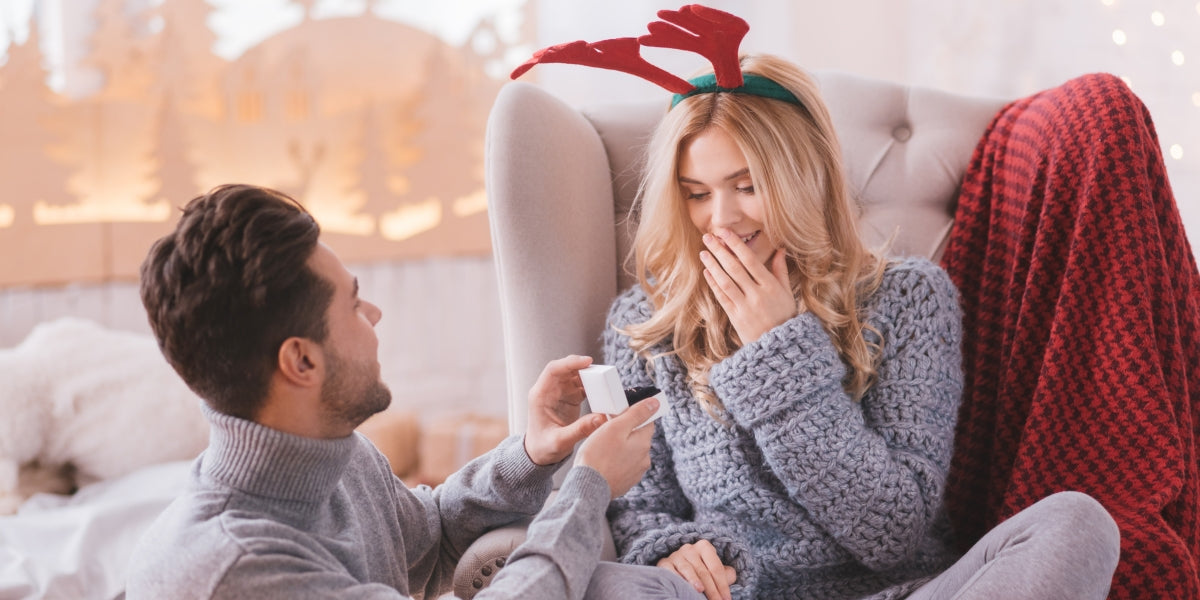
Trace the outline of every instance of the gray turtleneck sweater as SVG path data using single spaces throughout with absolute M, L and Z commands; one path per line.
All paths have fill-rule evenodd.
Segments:
M 510 437 L 488 455 L 471 463 L 434 490 L 423 486 L 411 490 L 393 475 L 385 458 L 361 434 L 329 441 L 293 436 L 248 421 L 206 410 L 212 425 L 210 445 L 193 466 L 190 488 L 167 508 L 142 539 L 131 560 L 126 596 L 132 600 L 147 598 L 367 598 L 434 597 L 450 588 L 454 566 L 468 545 L 486 531 L 536 513 L 550 493 L 555 466 L 536 466 L 527 456 L 520 436 Z M 528 540 L 512 554 L 507 565 L 477 598 L 581 598 L 599 556 L 609 487 L 601 475 L 588 467 L 574 467 L 554 500 L 530 526 Z

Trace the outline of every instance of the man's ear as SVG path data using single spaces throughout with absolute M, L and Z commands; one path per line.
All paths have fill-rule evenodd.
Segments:
M 277 368 L 281 376 L 291 384 L 300 387 L 321 386 L 325 375 L 323 351 L 319 345 L 306 338 L 292 337 L 286 339 L 280 347 L 277 363 Z

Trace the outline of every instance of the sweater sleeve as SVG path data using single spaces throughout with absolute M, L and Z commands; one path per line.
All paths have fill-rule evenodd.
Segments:
M 693 508 L 683 492 L 676 478 L 672 453 L 661 428 L 657 428 L 652 439 L 650 468 L 639 482 L 624 495 L 609 504 L 608 515 L 615 544 L 622 563 L 652 565 L 683 545 L 705 539 L 712 543 L 722 557 L 723 562 L 742 573 L 751 568 L 747 550 L 735 537 L 713 525 L 696 523 L 693 519 Z M 653 385 L 645 360 L 631 349 L 628 337 L 618 331 L 628 325 L 642 322 L 650 317 L 650 305 L 640 288 L 635 287 L 621 295 L 613 304 L 603 336 L 604 363 L 616 366 L 622 381 L 627 387 Z
M 604 516 L 605 507 L 610 497 L 610 489 L 602 475 L 589 467 L 577 466 L 571 469 L 552 502 L 534 519 L 527 530 L 527 538 L 509 557 L 506 565 L 487 588 L 475 596 L 480 600 L 518 599 L 541 600 L 581 599 L 586 591 L 593 572 L 600 558 L 603 537 L 602 529 L 607 526 Z
M 852 400 L 840 385 L 846 371 L 827 333 L 811 313 L 802 314 L 764 335 L 712 369 L 709 382 L 737 423 L 751 432 L 767 463 L 794 501 L 805 508 L 839 543 L 870 568 L 883 569 L 900 562 L 910 554 L 931 525 L 940 506 L 949 465 L 957 407 L 961 392 L 961 320 L 956 291 L 945 272 L 928 261 L 908 261 L 890 268 L 874 297 L 870 320 L 885 340 L 877 381 L 859 403 Z
M 319 562 L 307 559 L 305 548 L 278 547 L 274 552 L 244 552 L 228 569 L 208 598 L 235 600 L 265 600 L 320 597 L 333 597 L 360 600 L 402 600 L 410 597 L 387 585 L 380 583 L 362 583 L 343 571 L 334 570 Z M 195 590 L 172 590 L 168 597 L 190 597 Z M 140 593 L 134 592 L 126 597 L 134 599 L 142 597 Z
M 540 467 L 529 461 L 518 435 L 504 441 L 495 451 L 474 461 L 435 490 L 425 486 L 397 491 L 396 498 L 404 551 L 401 561 L 407 563 L 408 589 L 414 597 L 435 598 L 448 591 L 460 551 L 456 545 L 468 544 L 485 531 L 538 511 L 547 497 L 554 466 Z M 572 468 L 555 499 L 529 525 L 527 539 L 510 556 L 507 564 L 489 587 L 477 596 L 480 600 L 519 599 L 546 600 L 581 599 L 600 556 L 605 508 L 610 497 L 609 485 L 597 471 L 583 466 Z M 324 557 L 302 541 L 291 540 L 285 531 L 267 538 L 269 546 L 256 541 L 237 555 L 218 583 L 212 598 L 300 598 L 317 596 L 347 598 L 407 598 L 403 592 L 382 583 L 363 583 L 342 569 L 331 569 Z M 370 510 L 377 498 L 364 498 L 362 510 Z
M 588 467 L 572 468 L 554 501 L 530 523 L 527 539 L 510 555 L 507 564 L 489 587 L 476 596 L 480 600 L 581 600 L 600 556 L 605 506 L 610 497 L 607 483 L 599 473 Z M 408 597 L 388 585 L 360 582 L 343 570 L 331 569 L 312 555 L 312 550 L 281 535 L 273 539 L 271 551 L 242 552 L 221 578 L 212 597 L 253 599 L 324 597 L 375 599 L 399 599 Z M 424 590 L 415 597 L 436 598 L 450 586 L 439 574 L 447 569 L 452 572 L 455 564 L 438 564 L 432 569 L 409 563 L 410 591 Z M 412 531 L 406 538 L 435 542 Z M 447 522 L 447 530 L 457 529 L 452 522 Z
M 410 590 L 424 590 L 426 596 L 432 597 L 451 587 L 454 567 L 469 545 L 483 533 L 537 513 L 551 491 L 553 474 L 560 465 L 538 466 L 526 455 L 522 436 L 511 436 L 490 452 L 470 462 L 435 489 L 423 486 L 412 489 L 410 494 L 400 489 L 397 511 L 404 532 Z M 403 486 L 403 482 L 393 477 L 394 485 Z

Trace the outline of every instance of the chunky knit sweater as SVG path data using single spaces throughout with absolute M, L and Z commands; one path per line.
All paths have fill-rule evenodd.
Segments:
M 942 503 L 961 389 L 961 318 L 956 291 L 945 272 L 924 259 L 905 259 L 889 266 L 878 289 L 865 305 L 867 320 L 883 338 L 883 353 L 876 382 L 857 403 L 841 387 L 846 370 L 822 324 L 808 311 L 781 324 L 712 368 L 708 382 L 725 407 L 716 420 L 697 403 L 687 384 L 684 369 L 665 343 L 654 349 L 652 366 L 632 351 L 620 328 L 649 319 L 652 308 L 643 290 L 636 286 L 619 296 L 611 308 L 604 338 L 605 361 L 617 366 L 625 386 L 655 385 L 665 392 L 672 410 L 658 422 L 652 446 L 652 466 L 640 484 L 610 504 L 608 515 L 623 562 L 652 565 L 685 544 L 706 538 L 738 573 L 734 598 L 900 598 L 955 560 Z
M 537 512 L 549 494 L 556 466 L 536 466 L 527 456 L 520 436 L 509 437 L 495 450 L 469 464 L 434 490 L 426 486 L 410 489 L 393 475 L 386 459 L 361 434 L 328 441 L 299 437 L 208 410 L 212 427 L 209 447 L 194 463 L 191 488 L 166 509 L 140 542 L 132 557 L 127 598 L 229 599 L 368 598 L 435 597 L 449 588 L 455 563 L 469 544 L 483 532 Z M 605 505 L 611 499 L 608 485 L 597 471 L 581 466 L 572 468 L 555 499 L 530 525 L 528 539 L 509 556 L 509 564 L 477 598 L 565 599 L 582 597 L 600 554 Z

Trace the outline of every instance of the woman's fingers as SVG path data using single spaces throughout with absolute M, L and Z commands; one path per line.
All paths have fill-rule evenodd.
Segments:
M 786 252 L 781 249 L 777 249 L 771 259 L 771 274 L 780 285 L 790 289 L 790 279 L 786 259 Z
M 734 232 L 727 229 L 721 228 L 716 230 L 715 234 L 729 251 L 740 263 L 749 278 L 759 284 L 765 283 L 771 274 L 745 242 Z M 761 236 L 765 238 L 765 234 Z
M 731 279 L 724 269 L 715 263 L 715 259 L 707 252 L 701 252 L 701 259 L 705 266 L 704 273 L 706 280 L 717 295 L 718 300 L 727 311 L 733 308 L 734 303 L 742 301 L 745 297 L 745 293 L 739 285 Z
M 787 275 L 786 254 L 778 249 L 764 265 L 750 248 L 730 230 L 718 229 L 715 235 L 709 234 L 704 235 L 703 239 L 711 259 L 705 262 L 705 266 L 711 269 L 717 266 L 727 274 L 731 282 L 737 285 L 740 292 L 750 295 L 756 288 L 766 292 L 773 291 L 777 283 L 784 289 L 791 288 Z M 701 258 L 705 261 L 705 253 L 701 252 Z
M 743 260 L 729 247 L 728 243 L 712 234 L 704 234 L 703 240 L 713 261 L 723 271 L 743 290 L 756 283 L 747 270 Z M 748 250 L 739 238 L 734 243 L 740 244 L 742 248 Z M 755 262 L 752 254 L 749 262 Z M 714 265 L 707 265 L 711 270 Z
M 708 249 L 700 252 L 705 280 L 728 317 L 743 344 L 751 343 L 773 328 L 785 322 L 797 314 L 798 304 L 791 287 L 786 254 L 783 250 L 777 248 L 766 264 L 762 263 L 742 240 L 727 229 L 719 229 L 715 232 L 722 237 L 704 233 L 703 240 Z
M 686 544 L 670 555 L 660 560 L 657 565 L 677 573 L 698 591 L 704 593 L 708 600 L 729 600 L 731 596 L 729 590 L 729 568 L 723 565 L 714 547 L 706 540 L 700 540 L 694 544 Z
M 697 592 L 704 593 L 705 590 L 702 582 L 694 567 L 687 561 L 677 555 L 679 551 L 661 560 L 656 565 L 660 567 L 676 573 L 693 587 Z
M 706 594 L 715 600 L 727 600 L 731 598 L 725 565 L 724 565 L 712 544 L 706 540 L 700 540 L 694 545 L 698 552 L 699 556 L 712 583 L 710 587 L 706 587 Z M 715 593 L 709 594 L 709 590 Z

